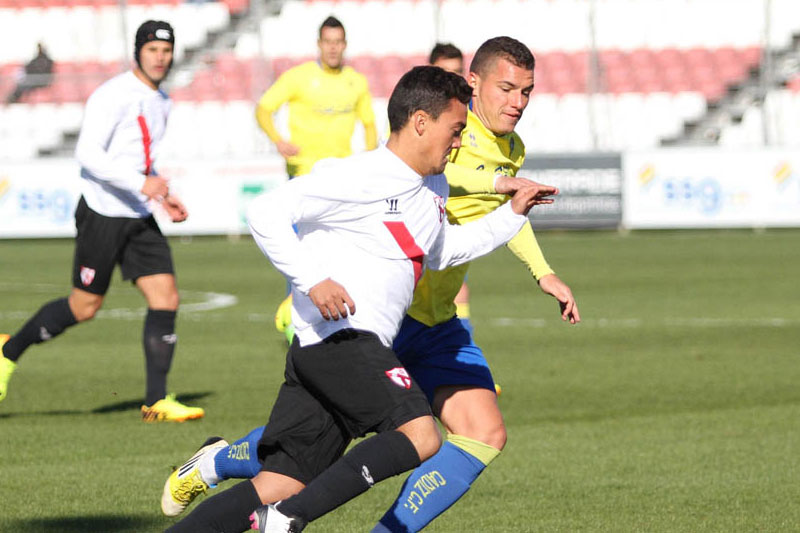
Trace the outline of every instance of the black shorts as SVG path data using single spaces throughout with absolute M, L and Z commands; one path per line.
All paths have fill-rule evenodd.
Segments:
M 82 196 L 75 211 L 77 233 L 73 269 L 73 286 L 94 294 L 104 295 L 108 289 L 115 265 L 120 264 L 123 280 L 135 280 L 139 277 L 156 274 L 173 274 L 174 270 L 169 245 L 152 215 L 145 218 L 108 217 L 99 214 L 89 208 Z
M 426 396 L 405 371 L 392 350 L 384 346 L 374 334 L 350 329 L 341 331 L 316 344 L 301 348 L 296 339 L 287 353 L 285 378 L 258 446 L 258 454 L 263 470 L 283 474 L 307 484 L 341 456 L 352 439 L 373 432 L 392 430 L 416 418 L 432 414 Z

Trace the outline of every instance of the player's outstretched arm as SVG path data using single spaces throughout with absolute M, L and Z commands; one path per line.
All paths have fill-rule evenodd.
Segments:
M 498 175 L 494 182 L 495 193 L 513 195 L 518 191 L 525 188 L 532 187 L 540 188 L 543 191 L 550 191 L 548 195 L 551 196 L 559 195 L 559 189 L 556 187 L 539 183 L 525 178 Z
M 552 204 L 554 200 L 550 197 L 557 193 L 557 188 L 532 182 L 534 184 L 519 188 L 515 193 L 511 201 L 511 208 L 516 214 L 527 215 L 533 206 L 538 205 Z
M 555 274 L 549 274 L 539 279 L 539 284 L 542 291 L 555 297 L 559 303 L 561 312 L 562 320 L 567 321 L 571 324 L 575 324 L 580 322 L 580 316 L 577 304 L 570 288 Z
M 552 187 L 540 186 L 533 186 L 522 189 L 516 193 L 512 200 L 480 219 L 463 225 L 445 225 L 429 255 L 426 264 L 431 270 L 441 270 L 449 266 L 459 265 L 487 254 L 499 246 L 509 241 L 522 227 L 527 221 L 527 214 L 534 205 L 549 204 L 554 201 L 549 197 L 552 191 Z

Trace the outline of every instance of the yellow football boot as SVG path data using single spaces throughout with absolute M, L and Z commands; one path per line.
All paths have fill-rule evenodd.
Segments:
M 17 365 L 16 363 L 2 356 L 2 347 L 9 339 L 11 335 L 5 334 L 0 334 L 0 402 L 6 397 L 7 393 L 8 383 Z
M 204 481 L 200 473 L 199 462 L 203 455 L 215 452 L 222 448 L 227 447 L 228 443 L 220 437 L 213 437 L 208 439 L 194 455 L 168 477 L 163 490 L 161 502 L 162 512 L 168 516 L 176 516 L 185 510 L 188 505 L 198 496 L 206 492 L 209 488 L 209 484 Z
M 141 412 L 143 421 L 148 422 L 183 422 L 187 420 L 198 419 L 204 417 L 204 411 L 202 408 L 190 407 L 182 404 L 175 399 L 175 395 L 171 394 L 160 400 L 151 406 L 141 406 Z

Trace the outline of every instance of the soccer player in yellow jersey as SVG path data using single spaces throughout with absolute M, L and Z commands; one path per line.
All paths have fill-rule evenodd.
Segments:
M 345 29 L 339 20 L 330 15 L 320 26 L 318 40 L 319 60 L 304 63 L 288 70 L 263 94 L 256 108 L 256 120 L 286 161 L 289 179 L 308 173 L 317 161 L 330 157 L 345 157 L 351 154 L 351 143 L 357 118 L 364 126 L 366 150 L 377 148 L 377 137 L 374 114 L 366 78 L 344 63 L 346 40 Z M 284 333 L 290 343 L 293 336 L 291 321 L 291 296 L 287 296 L 277 309 L 275 320 L 276 328 Z M 284 139 L 274 125 L 273 114 L 284 105 L 288 103 L 290 140 Z
M 459 291 L 467 269 L 466 265 L 439 272 L 427 271 L 417 286 L 412 305 L 394 342 L 394 348 L 404 366 L 427 394 L 434 412 L 447 430 L 447 441 L 437 454 L 421 465 L 409 476 L 396 501 L 374 529 L 373 533 L 419 531 L 459 499 L 488 464 L 500 453 L 506 442 L 506 430 L 497 402 L 493 379 L 481 350 L 472 340 L 470 332 L 457 317 L 454 298 Z M 464 194 L 463 184 L 480 172 L 486 175 L 488 192 L 496 175 L 515 176 L 524 160 L 524 145 L 514 129 L 527 105 L 534 85 L 534 57 L 525 45 L 509 37 L 497 37 L 484 42 L 476 52 L 467 78 L 474 91 L 460 147 L 452 152 L 445 172 L 452 189 L 446 207 L 450 223 L 463 224 L 484 216 L 507 201 L 507 196 L 495 194 Z M 526 224 L 508 246 L 526 265 L 544 292 L 555 297 L 559 303 L 563 320 L 575 324 L 581 319 L 570 288 L 558 278 L 543 257 L 530 225 Z
M 351 154 L 351 145 L 356 119 L 362 121 L 365 132 L 365 144 L 367 151 L 377 147 L 377 138 L 374 114 L 366 78 L 344 63 L 343 58 L 346 46 L 345 31 L 340 21 L 334 17 L 328 17 L 320 27 L 318 45 L 320 52 L 318 60 L 304 63 L 286 71 L 261 97 L 256 110 L 256 117 L 259 124 L 287 162 L 287 172 L 291 178 L 306 174 L 318 160 L 329 157 L 345 157 Z M 284 139 L 277 130 L 272 119 L 274 113 L 284 104 L 288 104 L 290 140 Z

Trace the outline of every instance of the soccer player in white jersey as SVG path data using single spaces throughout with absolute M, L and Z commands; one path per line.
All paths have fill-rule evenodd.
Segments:
M 168 180 L 156 173 L 155 160 L 164 134 L 171 103 L 169 97 L 158 88 L 171 69 L 175 34 L 167 22 L 148 20 L 136 32 L 134 52 L 136 64 L 132 70 L 112 78 L 95 90 L 86 103 L 83 123 L 76 149 L 80 170 L 82 195 L 75 213 L 77 233 L 72 277 L 73 287 L 70 295 L 46 303 L 14 336 L 0 335 L 0 401 L 5 397 L 10 378 L 22 353 L 31 345 L 51 340 L 73 325 L 92 319 L 101 307 L 116 264 L 120 265 L 123 279 L 132 281 L 144 296 L 148 307 L 144 324 L 143 340 L 146 366 L 146 394 L 141 413 L 145 422 L 182 421 L 203 417 L 204 410 L 183 405 L 166 392 L 166 382 L 176 343 L 175 322 L 179 300 L 170 249 L 152 214 L 153 206 L 160 204 L 174 223 L 185 220 L 188 214 L 182 202 L 170 192 Z
M 472 91 L 463 78 L 432 66 L 420 66 L 403 75 L 389 101 L 388 112 L 392 133 L 385 147 L 345 159 L 323 161 L 303 180 L 295 180 L 253 201 L 249 210 L 250 229 L 261 249 L 292 284 L 295 339 L 288 352 L 285 379 L 258 447 L 263 469 L 258 475 L 204 501 L 169 531 L 198 533 L 246 530 L 249 514 L 263 503 L 282 501 L 276 506 L 259 507 L 252 519 L 261 531 L 300 532 L 307 523 L 338 507 L 382 480 L 415 467 L 437 451 L 442 441 L 424 393 L 411 379 L 390 347 L 412 298 L 414 289 L 425 268 L 440 269 L 481 256 L 510 239 L 524 225 L 528 209 L 556 189 L 538 185 L 519 190 L 510 203 L 475 223 L 451 227 L 444 214 L 449 185 L 442 173 L 451 149 L 458 147 Z M 341 456 L 351 440 L 371 432 L 377 432 Z

